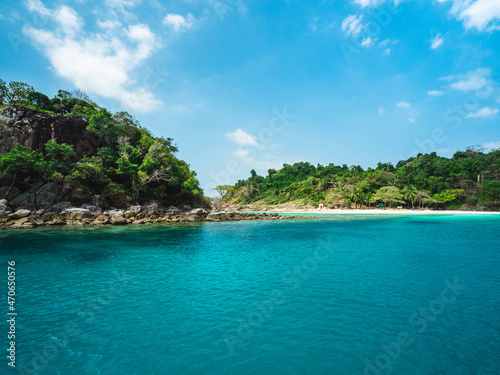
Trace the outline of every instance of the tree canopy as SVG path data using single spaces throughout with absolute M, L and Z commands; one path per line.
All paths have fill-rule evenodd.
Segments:
M 465 203 L 472 206 L 481 205 L 498 206 L 500 202 L 500 149 L 487 153 L 472 149 L 457 152 L 450 158 L 440 157 L 436 153 L 422 154 L 400 161 L 394 166 L 390 163 L 378 163 L 376 168 L 369 168 L 365 170 L 359 166 L 336 165 L 332 164 L 315 166 L 306 162 L 300 162 L 292 165 L 286 164 L 279 170 L 270 169 L 267 176 L 260 176 L 252 169 L 249 179 L 237 181 L 232 190 L 227 190 L 226 198 L 242 205 L 259 201 L 265 204 L 278 204 L 295 201 L 305 204 L 315 205 L 322 203 L 329 207 L 370 206 L 381 203 L 387 206 L 401 205 L 425 207 L 459 208 Z

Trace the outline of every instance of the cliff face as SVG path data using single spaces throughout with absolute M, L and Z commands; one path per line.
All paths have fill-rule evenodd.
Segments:
M 50 140 L 54 140 L 58 143 L 65 143 L 73 146 L 77 157 L 96 155 L 97 148 L 101 146 L 101 142 L 91 133 L 86 130 L 88 123 L 81 119 L 49 114 L 31 110 L 25 107 L 16 105 L 11 105 L 0 110 L 0 154 L 8 152 L 18 143 L 43 153 L 45 143 Z

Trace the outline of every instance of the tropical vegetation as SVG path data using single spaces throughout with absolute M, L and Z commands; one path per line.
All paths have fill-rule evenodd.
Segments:
M 11 150 L 0 156 L 0 177 L 10 179 L 12 183 L 27 186 L 40 182 L 59 181 L 69 188 L 78 189 L 83 197 L 99 196 L 112 205 L 119 206 L 154 201 L 162 205 L 185 203 L 193 205 L 203 205 L 207 203 L 194 172 L 187 163 L 174 156 L 178 150 L 172 138 L 156 137 L 127 112 L 112 113 L 95 103 L 84 93 L 78 90 L 70 92 L 61 90 L 52 98 L 36 91 L 30 86 L 21 82 L 6 83 L 0 79 L 0 107 L 11 105 L 22 105 L 41 112 L 86 120 L 88 124 L 86 129 L 98 139 L 100 146 L 94 155 L 78 157 L 73 146 L 51 140 L 44 144 L 41 152 L 18 143 Z
M 359 207 L 391 207 L 404 206 L 410 208 L 435 208 L 458 209 L 466 205 L 470 207 L 482 206 L 492 208 L 500 206 L 500 149 L 486 153 L 477 148 L 470 148 L 465 151 L 458 151 L 450 158 L 438 156 L 435 152 L 428 154 L 421 154 L 399 162 L 395 166 L 390 163 L 378 163 L 376 167 L 364 169 L 357 165 L 313 165 L 307 162 L 300 162 L 292 165 L 286 164 L 279 170 L 269 169 L 266 176 L 260 176 L 253 169 L 248 179 L 240 180 L 233 186 L 220 186 L 218 190 L 224 199 L 239 204 L 248 204 L 258 202 L 269 205 L 283 204 L 289 202 L 298 202 L 305 205 L 317 205 L 321 203 L 328 207 L 336 208 Z

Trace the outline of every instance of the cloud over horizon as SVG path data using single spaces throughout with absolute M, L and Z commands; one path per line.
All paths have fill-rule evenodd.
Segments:
M 48 20 L 47 24 L 53 27 L 38 28 L 31 26 L 24 26 L 23 32 L 37 48 L 41 50 L 49 60 L 57 75 L 61 76 L 83 91 L 118 100 L 122 105 L 135 111 L 144 112 L 156 109 L 162 104 L 147 87 L 141 87 L 133 77 L 134 70 L 150 57 L 157 46 L 156 36 L 147 25 L 138 23 L 129 25 L 123 25 L 115 20 L 100 21 L 100 26 L 107 28 L 105 33 L 93 32 L 86 32 L 84 20 L 75 10 L 65 5 L 60 5 L 53 9 L 49 9 L 39 0 L 30 0 L 27 4 L 28 10 L 44 17 Z M 112 0 L 116 3 L 124 3 L 117 0 Z

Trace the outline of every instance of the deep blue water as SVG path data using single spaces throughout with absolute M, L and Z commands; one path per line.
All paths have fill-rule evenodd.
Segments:
M 16 260 L 17 284 L 17 366 L 27 374 L 77 375 L 82 374 L 259 374 L 500 374 L 500 217 L 445 216 L 393 217 L 342 216 L 336 218 L 293 221 L 271 221 L 198 223 L 176 226 L 66 228 L 0 232 L 0 259 L 2 266 L 2 314 L 7 314 L 7 261 Z M 0 374 L 19 373 L 7 367 L 7 359 L 2 355 Z M 7 348 L 7 322 L 0 333 L 2 349 Z

